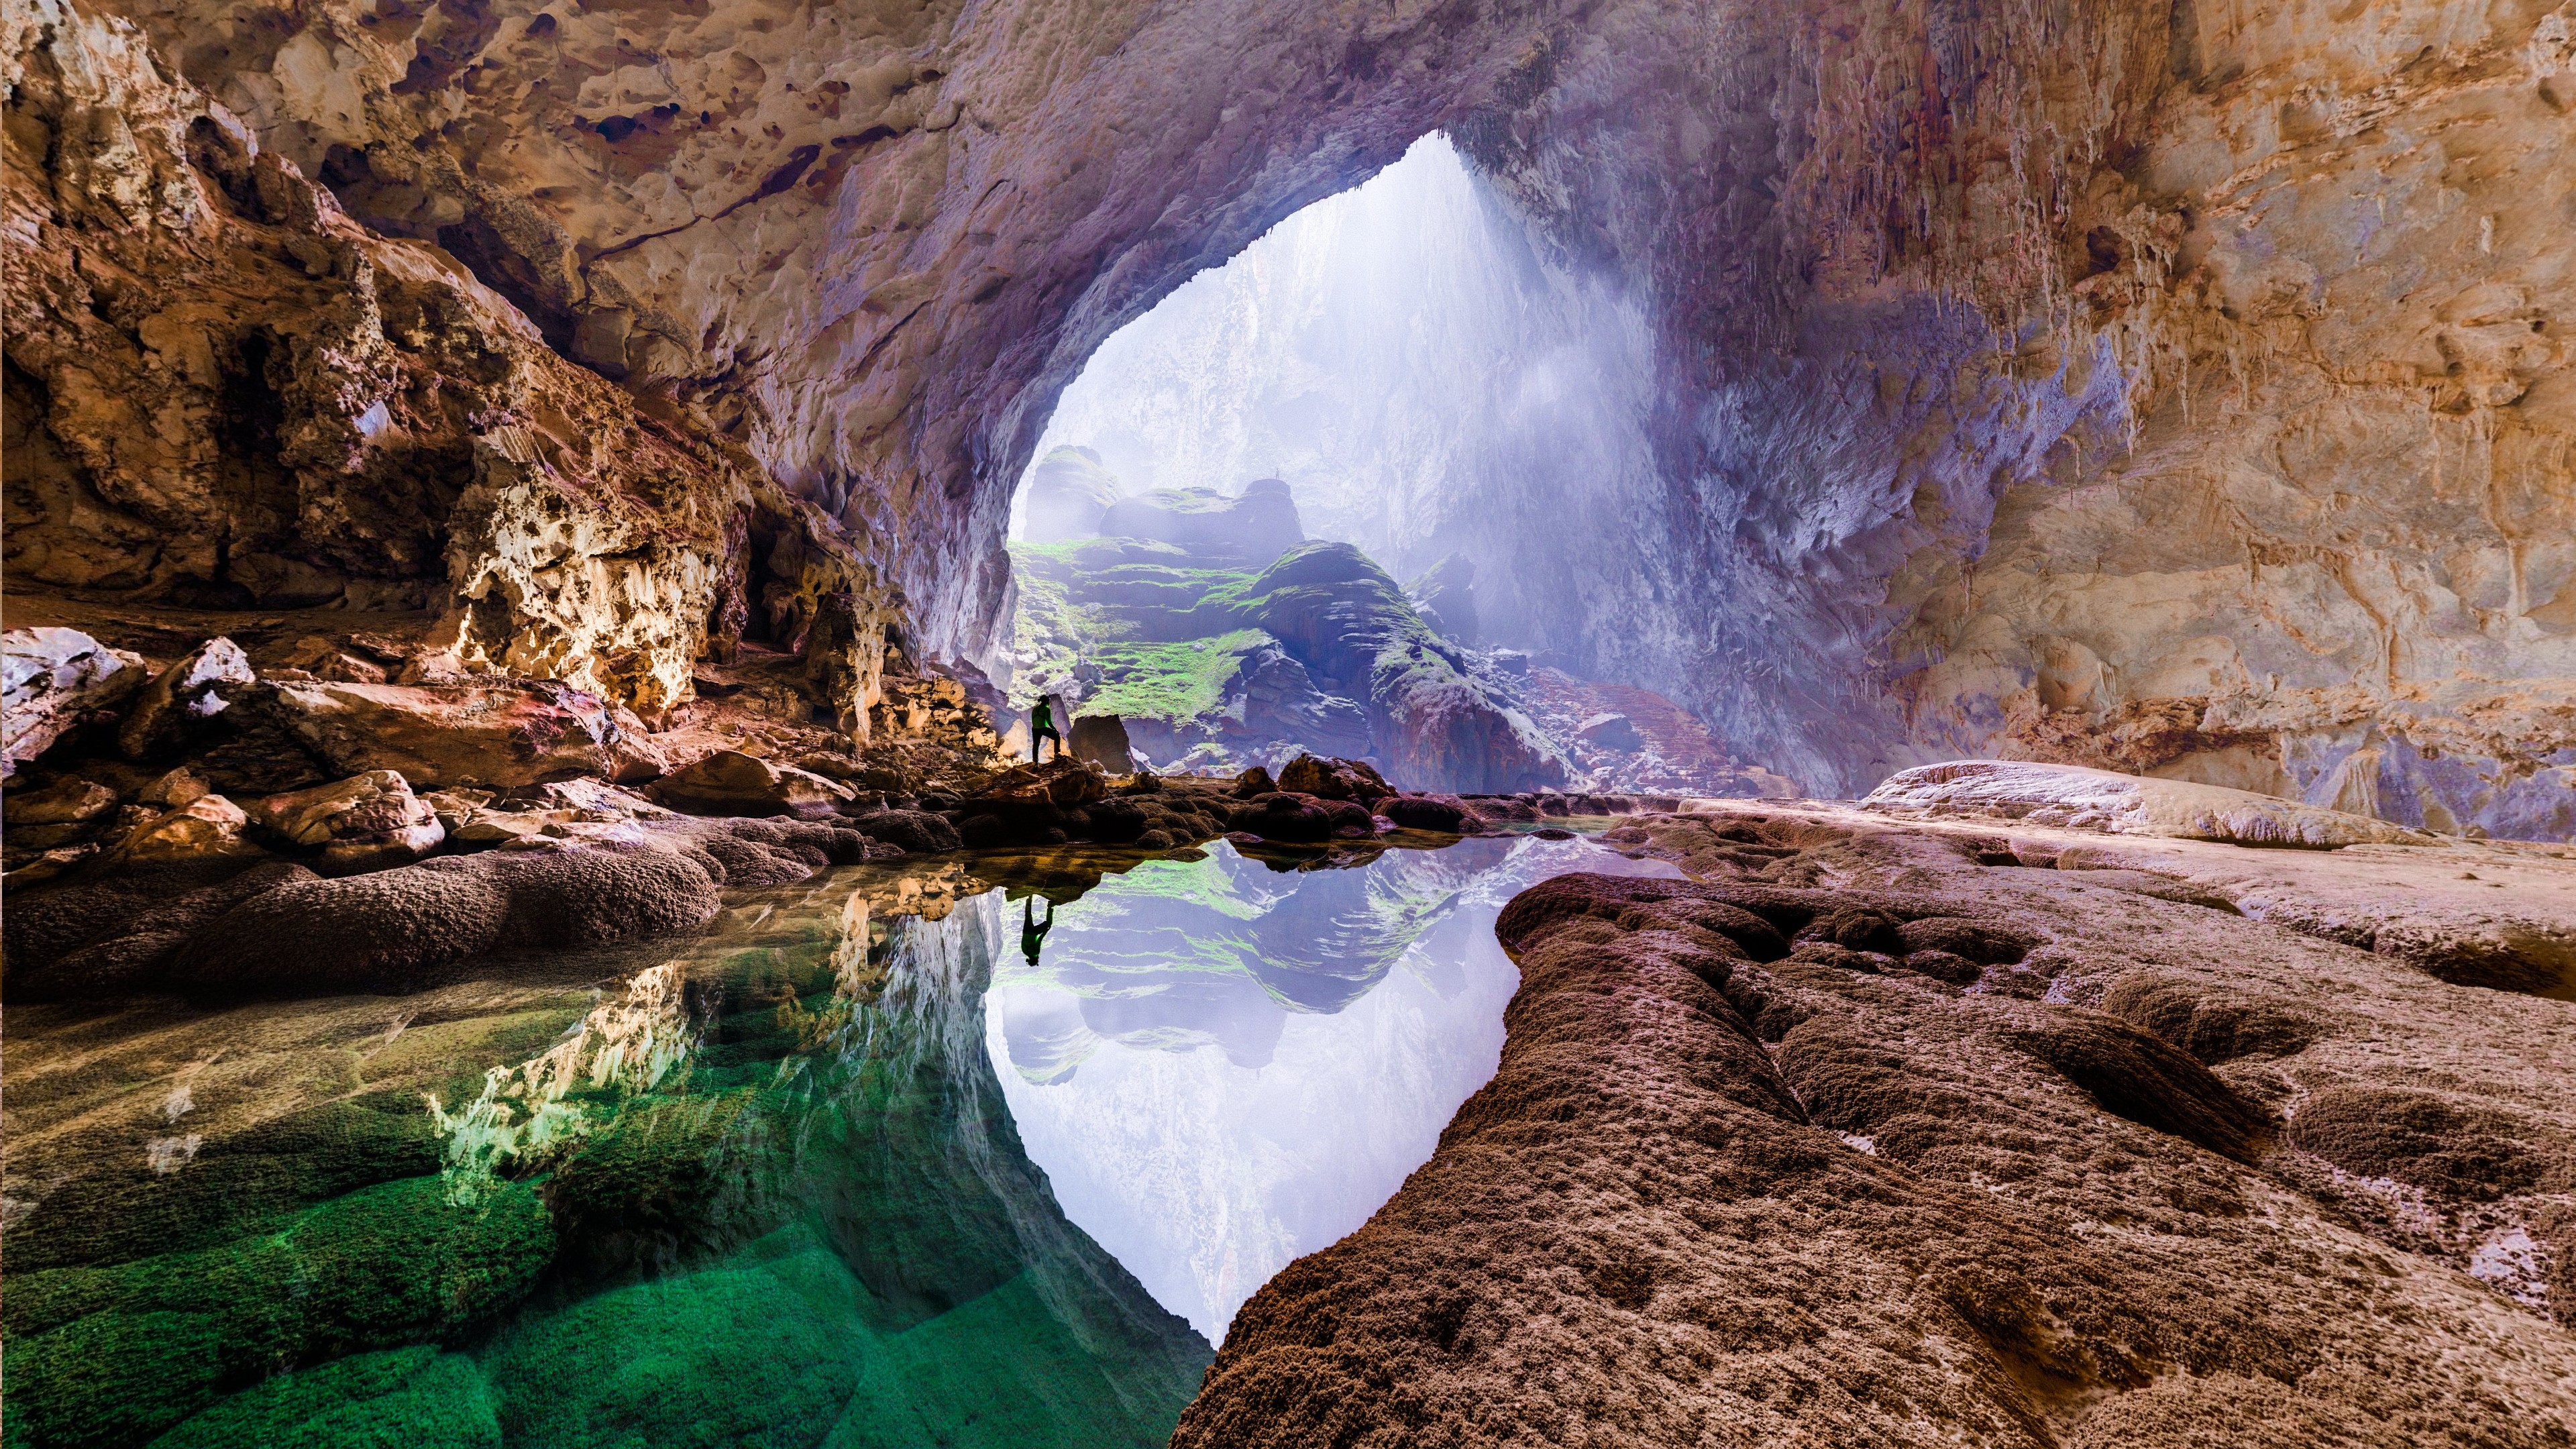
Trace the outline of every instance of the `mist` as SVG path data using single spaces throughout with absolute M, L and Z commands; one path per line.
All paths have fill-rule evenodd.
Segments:
M 1636 676 L 1648 662 L 1622 643 L 1631 602 L 1566 583 L 1569 558 L 1620 559 L 1628 590 L 1659 590 L 1669 539 L 1647 433 L 1653 346 L 1643 314 L 1609 278 L 1590 275 L 1542 253 L 1508 199 L 1474 173 L 1444 135 L 1433 134 L 1363 185 L 1300 210 L 1221 267 L 1203 272 L 1103 344 L 1063 394 L 1031 462 L 1064 445 L 1093 448 L 1127 493 L 1190 485 L 1236 492 L 1256 477 L 1287 480 L 1310 536 L 1354 543 L 1409 585 L 1453 556 L 1473 564 L 1472 607 L 1460 608 L 1458 564 L 1442 570 L 1451 590 L 1442 618 L 1471 644 L 1520 648 L 1570 668 Z

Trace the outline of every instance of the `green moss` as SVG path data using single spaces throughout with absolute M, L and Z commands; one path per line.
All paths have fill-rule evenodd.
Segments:
M 1083 715 L 1116 715 L 1127 719 L 1148 717 L 1184 721 L 1214 712 L 1223 706 L 1225 687 L 1239 672 L 1243 659 L 1273 641 L 1261 630 L 1237 630 L 1187 643 L 1110 646 L 1102 649 L 1094 657 L 1103 674 L 1103 685 L 1077 712 Z
M 152 1449 L 499 1449 L 502 1439 L 495 1404 L 481 1373 L 469 1357 L 424 1346 L 356 1356 L 274 1378 L 214 1406 L 153 1441 Z
M 502 1184 L 479 1209 L 451 1206 L 438 1176 L 375 1185 L 305 1210 L 281 1231 L 216 1248 L 157 1256 L 107 1267 L 13 1274 L 8 1282 L 10 1443 L 75 1445 L 130 1442 L 205 1406 L 226 1386 L 247 1383 L 280 1366 L 446 1337 L 471 1326 L 524 1295 L 554 1253 L 554 1232 L 543 1206 L 525 1184 Z
M 609 1290 L 504 1334 L 485 1357 L 485 1370 L 500 1396 L 507 1438 L 557 1449 L 662 1449 L 666 1446 L 952 1446 L 956 1449 L 1047 1449 L 1051 1446 L 1161 1445 L 1208 1359 L 1193 1335 L 1105 1356 L 1083 1346 L 1021 1275 L 899 1332 L 877 1325 L 865 1309 L 870 1291 L 810 1229 L 799 1224 L 700 1271 Z M 1139 1393 L 1138 1365 L 1157 1378 L 1152 1392 Z
M 38 1212 L 9 1236 L 10 1273 L 78 1264 L 99 1265 L 219 1244 L 284 1227 L 299 1209 L 366 1185 L 436 1171 L 439 1156 L 430 1124 L 415 1094 L 392 1093 L 377 1097 L 327 1102 L 264 1124 L 255 1131 L 204 1144 L 182 1173 L 156 1174 L 136 1157 L 62 1184 L 46 1196 Z
M 723 1149 L 761 1093 L 750 1088 L 715 1095 L 653 1098 L 628 1104 L 603 1128 L 591 1134 L 549 1179 L 548 1192 L 567 1249 L 585 1256 L 614 1255 L 609 1239 L 641 1233 L 660 1241 L 698 1235 L 710 1226 L 707 1220 L 730 1205 L 719 1188 L 723 1175 Z
M 859 1379 L 853 1351 L 869 1334 L 857 1311 L 860 1290 L 836 1259 L 806 1239 L 792 1253 L 609 1290 L 506 1333 L 486 1358 L 486 1371 L 501 1393 L 503 1426 L 510 1441 L 573 1449 L 664 1449 L 668 1446 L 808 1446 L 818 1443 L 841 1413 Z

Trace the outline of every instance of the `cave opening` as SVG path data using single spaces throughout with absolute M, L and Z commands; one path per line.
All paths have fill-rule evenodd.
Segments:
M 1658 492 L 1648 425 L 1655 385 L 1650 327 L 1617 282 L 1574 263 L 1442 133 L 1434 132 L 1361 184 L 1306 206 L 1103 341 L 1060 396 L 1018 485 L 1009 524 L 1015 599 L 994 652 L 1015 709 L 1050 697 L 1076 717 L 1117 716 L 1132 751 L 1157 767 L 1232 770 L 1312 752 L 1413 767 L 1430 788 L 1708 789 L 1735 769 L 1701 721 L 1654 689 L 1670 683 L 1622 652 L 1616 613 L 1566 582 L 1566 551 L 1646 559 Z M 1419 696 L 1436 690 L 1474 703 L 1421 739 Z

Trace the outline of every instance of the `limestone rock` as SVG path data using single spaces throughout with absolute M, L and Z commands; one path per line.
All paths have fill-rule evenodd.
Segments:
M 1277 787 L 1281 791 L 1308 794 L 1322 799 L 1371 802 L 1397 793 L 1374 769 L 1364 761 L 1299 754 L 1280 769 Z
M 391 675 L 385 664 L 358 652 L 343 648 L 331 639 L 316 635 L 300 639 L 282 663 L 284 668 L 297 670 L 317 679 L 344 682 L 379 684 L 387 682 Z
M 2552 1043 L 2564 1034 L 2562 1002 L 2434 983 L 2360 946 L 2039 869 L 1981 864 L 1978 826 L 1718 801 L 1705 814 L 1639 817 L 1633 844 L 1689 860 L 1698 881 L 1561 876 L 1516 896 L 1495 928 L 1521 969 L 1500 1068 L 1454 1117 L 1430 1161 L 1353 1235 L 1284 1269 L 1242 1308 L 1173 1443 L 1196 1446 L 1570 1437 L 1642 1449 L 1724 1435 L 1916 1446 L 1956 1442 L 2176 1445 L 2206 1441 L 2219 1423 L 2249 1442 L 2316 1443 L 2396 1383 L 2427 1424 L 2499 1397 L 2528 1407 L 2536 1447 L 2576 1416 L 2561 1279 L 2494 1246 L 2576 1232 L 2546 1210 L 2576 1165 Z M 2491 845 L 2287 852 L 2155 839 L 2125 849 L 2301 876 L 2289 895 L 2332 881 L 2336 899 L 2435 884 L 2463 858 L 2524 877 L 2564 929 L 2576 929 L 2576 867 L 2540 850 Z M 1793 1400 L 1779 1386 L 1865 1382 L 1905 1396 L 1903 1413 L 1832 1394 Z M 2097 1213 L 2152 1215 L 2155 1233 L 2066 1232 Z M 2022 1372 L 2035 1361 L 2098 1391 L 2034 1394 Z M 2484 1425 L 2398 1435 L 2465 1448 L 2495 1438 Z M 2178 1358 L 2199 1366 L 2172 1381 L 2124 1376 Z M 2314 1334 L 2333 1341 L 2333 1374 L 2315 1373 Z M 1916 949 L 1903 962 L 1835 940 Z M 1513 1377 L 1536 1353 L 1561 1376 Z
M 143 686 L 147 675 L 140 656 L 109 648 L 78 630 L 56 627 L 9 630 L 0 635 L 0 742 L 0 764 L 12 775 L 22 763 L 42 755 L 60 736 L 104 710 L 121 704 Z
M 232 640 L 220 637 L 208 640 L 150 680 L 129 707 L 118 733 L 118 748 L 130 760 L 144 760 L 163 755 L 184 744 L 202 723 L 226 709 L 222 686 L 253 684 L 256 676 L 245 654 Z
M 1301 793 L 1281 791 L 1256 796 L 1234 812 L 1230 822 L 1233 830 L 1250 833 L 1264 840 L 1303 843 L 1368 836 L 1374 828 L 1370 808 L 1347 799 L 1324 799 Z
M 114 810 L 120 801 L 115 791 L 103 784 L 70 776 L 40 790 L 24 791 L 7 796 L 5 810 L 9 828 L 87 823 Z
M 127 864 L 142 866 L 181 864 L 231 857 L 256 858 L 266 854 L 244 834 L 250 820 L 243 810 L 225 797 L 209 793 L 138 825 L 117 844 L 115 854 Z
M 1128 774 L 1136 768 L 1127 731 L 1119 716 L 1093 714 L 1076 717 L 1071 723 L 1066 742 L 1068 750 L 1077 761 L 1093 764 L 1112 774 Z
M 721 750 L 657 782 L 649 791 L 653 799 L 675 809 L 703 815 L 766 816 L 828 810 L 853 795 L 847 786 L 813 773 L 732 750 Z
M 287 735 L 338 777 L 388 769 L 426 788 L 457 783 L 509 786 L 576 774 L 617 779 L 652 778 L 663 769 L 657 751 L 598 696 L 552 682 L 411 686 L 319 681 L 263 684 L 235 694 L 237 708 L 275 721 Z
M 1373 803 L 1373 812 L 1400 828 L 1462 834 L 1476 833 L 1486 828 L 1486 821 L 1472 806 L 1455 795 L 1399 795 L 1379 799 Z
M 209 783 L 190 768 L 184 766 L 169 771 L 146 785 L 139 797 L 144 803 L 169 808 L 178 808 L 212 792 Z
M 1957 761 L 1899 772 L 1873 791 L 1864 802 L 1869 808 L 1934 816 L 1987 816 L 2124 834 L 2224 841 L 2241 844 L 2327 848 L 2366 843 L 2430 843 L 2435 837 L 2381 821 L 2233 789 L 2070 766 L 2011 761 Z
M 319 867 L 324 874 L 345 874 L 403 864 L 431 853 L 447 835 L 433 807 L 414 795 L 404 777 L 392 770 L 377 770 L 313 789 L 266 797 L 248 808 L 250 819 L 295 846 L 319 851 Z
M 1608 749 L 1633 750 L 1640 748 L 1644 742 L 1634 723 L 1624 714 L 1605 713 L 1586 717 L 1577 727 L 1578 736 L 1587 743 Z
M 1107 795 L 1107 778 L 1097 765 L 1067 757 L 1057 757 L 1040 764 L 1019 766 L 1005 772 L 978 794 L 977 799 L 1016 804 L 1041 804 L 1064 808 L 1086 805 Z
M 1098 452 L 1086 447 L 1059 448 L 1037 462 L 1025 491 L 1025 537 L 1038 544 L 1093 538 L 1101 534 L 1103 521 L 1121 495 L 1117 479 L 1103 467 Z
M 1269 561 L 1305 538 L 1289 486 L 1278 478 L 1265 478 L 1248 483 L 1240 494 L 1230 495 L 1207 488 L 1162 489 L 1118 501 L 1107 510 L 1096 530 L 1102 534 L 1171 543 L 1197 556 L 1257 565 Z

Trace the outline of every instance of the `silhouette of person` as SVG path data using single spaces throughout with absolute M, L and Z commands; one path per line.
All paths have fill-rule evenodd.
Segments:
M 1057 757 L 1061 757 L 1064 747 L 1063 740 L 1054 721 L 1051 697 L 1040 696 L 1035 705 L 1031 723 L 1032 764 L 1039 762 L 1042 742 L 1050 739 L 1055 742 Z
M 1024 922 L 1022 936 L 1022 948 L 1029 966 L 1038 965 L 1043 938 L 1053 925 L 1053 901 L 1048 900 L 1045 920 L 1041 923 L 1036 917 L 1035 910 L 1036 896 L 1024 899 Z

